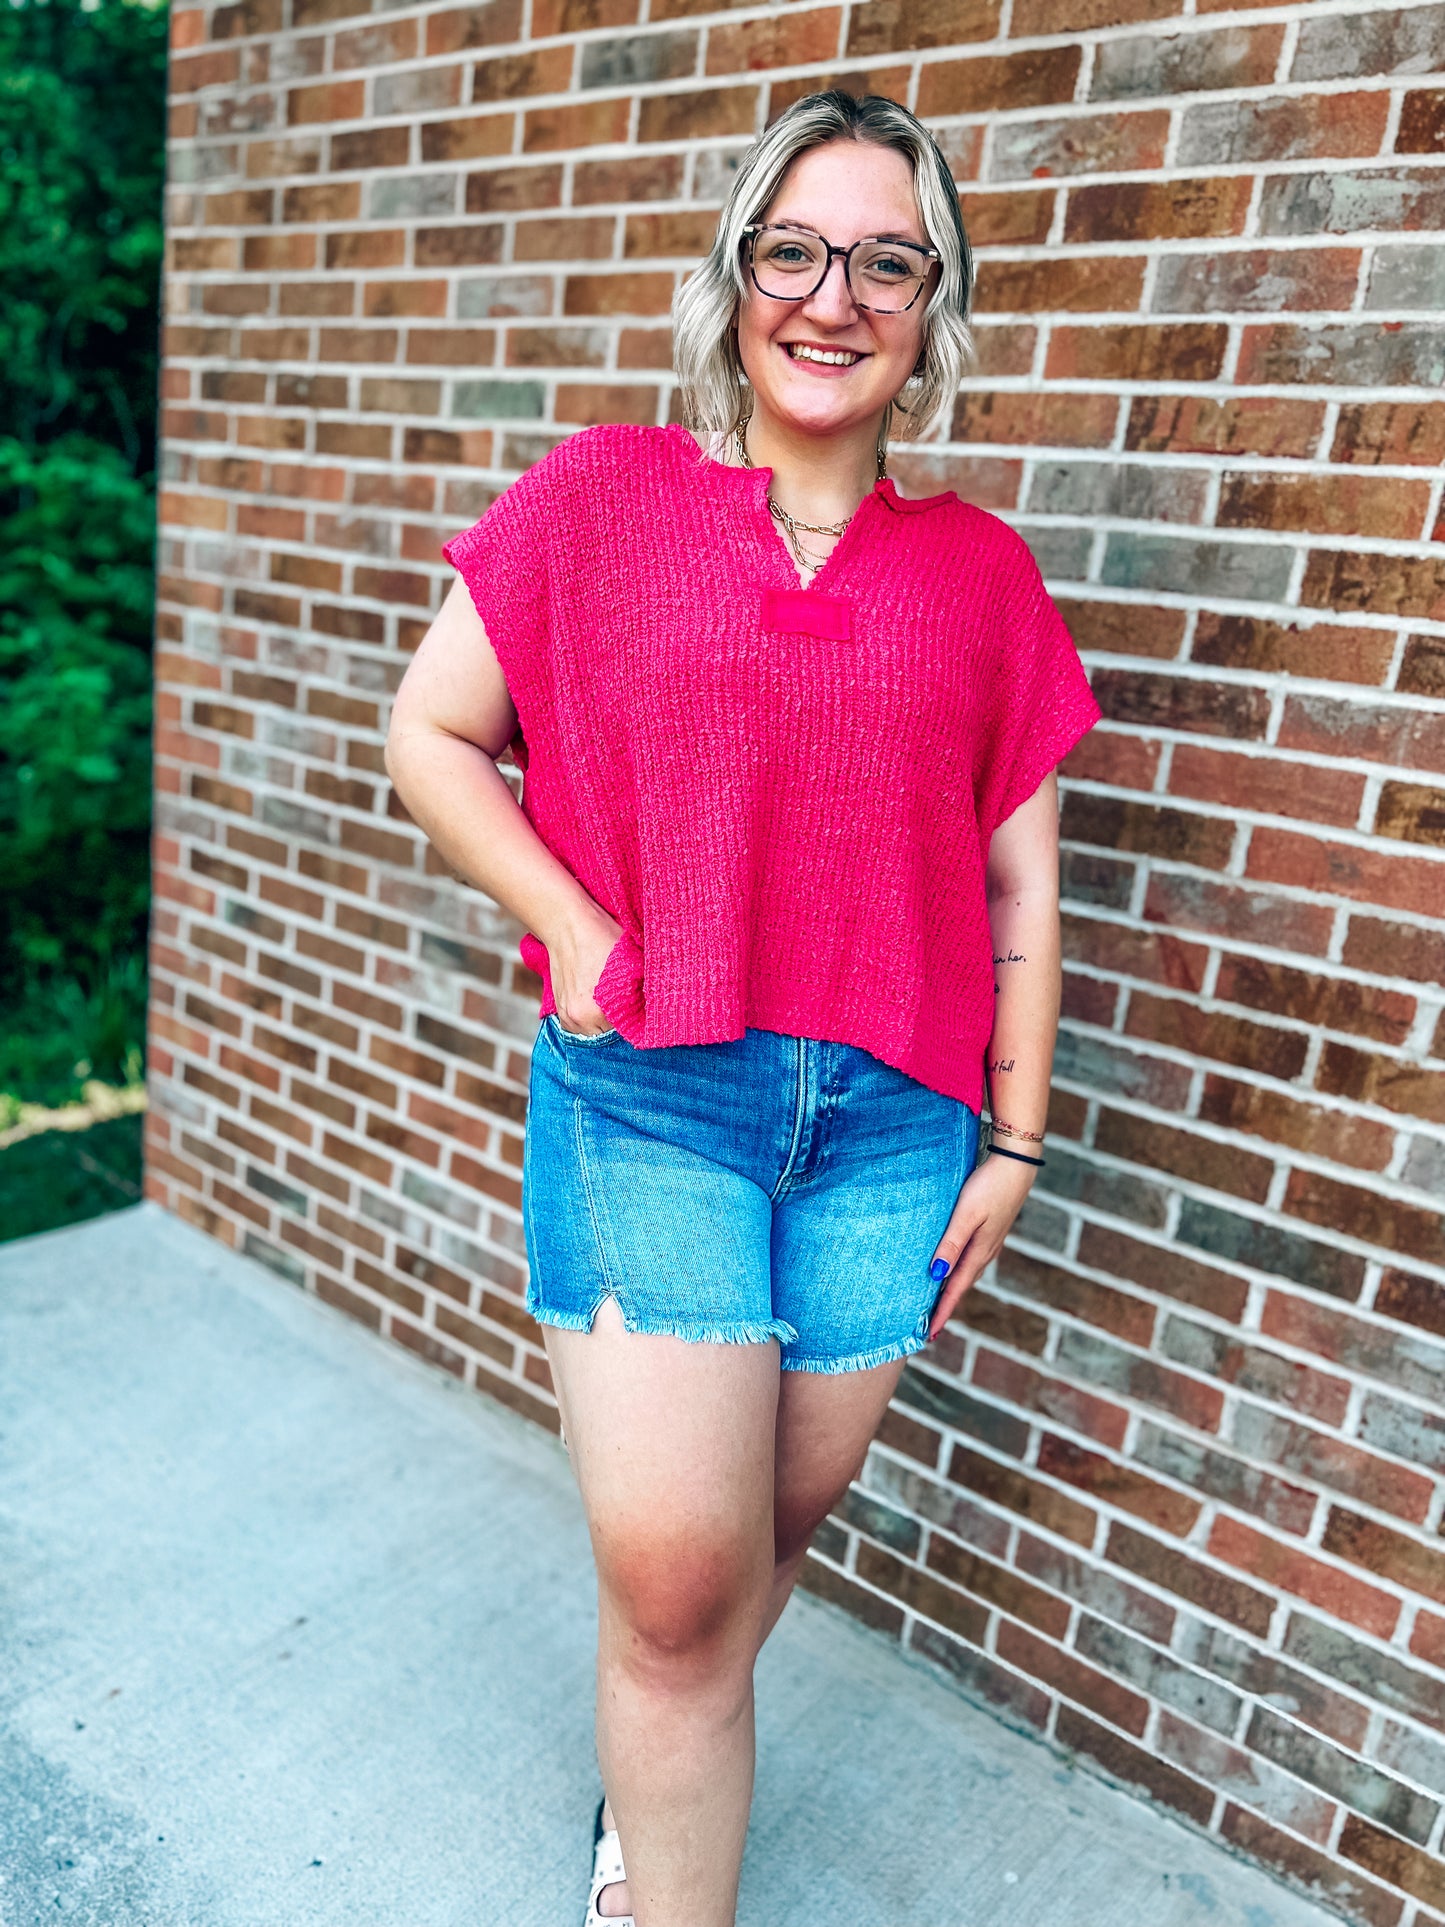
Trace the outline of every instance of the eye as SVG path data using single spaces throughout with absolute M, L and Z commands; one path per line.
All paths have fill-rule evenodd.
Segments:
M 916 273 L 916 269 L 906 260 L 899 255 L 881 254 L 869 257 L 866 268 L 869 273 L 892 279 L 906 279 Z

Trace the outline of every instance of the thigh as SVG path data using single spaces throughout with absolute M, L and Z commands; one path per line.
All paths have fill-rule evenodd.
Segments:
M 906 1362 L 901 1356 L 874 1367 L 832 1374 L 793 1370 L 780 1375 L 774 1454 L 774 1522 L 775 1558 L 781 1563 L 805 1548 L 819 1525 L 831 1513 L 863 1467 L 869 1449 Z
M 696 1591 L 696 1610 L 706 1613 L 709 1595 L 759 1594 L 771 1575 L 773 1559 L 774 1438 L 779 1384 L 777 1343 L 704 1343 L 625 1329 L 616 1300 L 608 1298 L 598 1308 L 590 1331 L 544 1326 L 544 1340 L 602 1586 L 635 1602 L 656 1597 L 672 1586 Z
M 805 1181 L 787 1192 L 774 1211 L 772 1233 L 773 1311 L 797 1330 L 798 1339 L 784 1343 L 780 1363 L 783 1373 L 849 1374 L 897 1361 L 926 1346 L 928 1323 L 942 1287 L 930 1277 L 930 1264 L 976 1156 L 979 1119 L 964 1103 L 933 1090 L 855 1046 L 832 1046 L 832 1115 L 825 1147 Z

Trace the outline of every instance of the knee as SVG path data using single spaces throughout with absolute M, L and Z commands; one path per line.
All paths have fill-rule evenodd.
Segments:
M 628 1654 L 635 1663 L 675 1666 L 694 1659 L 714 1663 L 734 1646 L 744 1651 L 748 1631 L 758 1619 L 771 1584 L 772 1562 L 764 1533 L 761 1546 L 731 1524 L 654 1520 L 607 1532 L 597 1549 L 599 1584 L 626 1629 Z

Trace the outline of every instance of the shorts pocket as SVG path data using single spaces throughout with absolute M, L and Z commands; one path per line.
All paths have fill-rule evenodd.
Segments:
M 593 1046 L 605 1044 L 621 1035 L 614 1025 L 596 1034 L 584 1034 L 571 1032 L 561 1025 L 555 1012 L 548 1014 L 546 1021 L 552 1025 L 554 1034 L 561 1038 L 567 1046 Z

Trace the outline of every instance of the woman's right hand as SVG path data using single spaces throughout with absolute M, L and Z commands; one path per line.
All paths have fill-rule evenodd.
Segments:
M 559 1024 L 566 1031 L 591 1036 L 613 1027 L 592 996 L 608 956 L 623 933 L 623 926 L 594 902 L 553 933 L 547 945 L 552 992 Z

